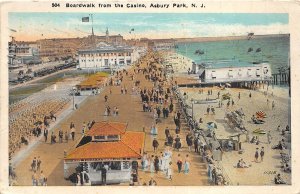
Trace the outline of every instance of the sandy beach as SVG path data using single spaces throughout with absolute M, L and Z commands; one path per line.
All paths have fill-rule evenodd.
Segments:
M 203 100 L 205 101 L 208 96 L 211 99 L 217 99 L 217 93 L 220 92 L 220 96 L 226 93 L 230 93 L 235 104 L 228 107 L 226 106 L 227 100 L 224 101 L 223 107 L 218 108 L 218 103 L 194 104 L 194 114 L 195 120 L 203 119 L 203 128 L 207 129 L 206 123 L 211 122 L 216 122 L 218 127 L 215 131 L 216 137 L 219 139 L 227 139 L 229 136 L 241 133 L 241 131 L 235 130 L 229 126 L 225 119 L 225 113 L 228 112 L 243 109 L 245 116 L 243 122 L 245 127 L 250 133 L 250 139 L 257 134 L 252 133 L 254 130 L 259 128 L 270 132 L 272 139 L 270 145 L 268 142 L 267 134 L 259 136 L 261 143 L 257 145 L 246 142 L 246 135 L 241 135 L 242 148 L 245 152 L 240 155 L 237 151 L 225 152 L 223 154 L 223 160 L 219 162 L 223 166 L 233 185 L 268 185 L 273 184 L 273 179 L 276 173 L 280 173 L 289 184 L 291 183 L 291 174 L 283 172 L 281 168 L 280 150 L 273 150 L 271 147 L 277 144 L 281 139 L 285 139 L 287 143 L 287 152 L 290 153 L 290 135 L 286 136 L 281 136 L 281 130 L 277 132 L 277 126 L 281 125 L 281 129 L 290 124 L 289 122 L 290 114 L 290 99 L 288 96 L 288 89 L 280 88 L 268 89 L 270 90 L 260 88 L 260 91 L 256 91 L 244 89 L 232 88 L 226 88 L 224 91 L 217 87 L 203 88 L 203 94 L 199 94 L 199 88 L 180 88 L 181 93 L 187 93 L 187 104 L 191 105 L 190 99 L 199 100 Z M 260 125 L 254 124 L 251 120 L 251 116 L 254 115 L 258 111 L 264 111 L 266 114 L 265 123 Z M 263 162 L 255 162 L 254 159 L 255 149 L 258 148 L 260 149 L 263 145 L 266 154 Z M 250 168 L 242 169 L 234 167 L 241 158 L 248 164 L 252 165 Z M 215 114 L 211 114 L 207 115 L 206 110 L 208 105 L 215 107 Z M 275 108 L 272 110 L 271 103 L 273 100 L 275 103 Z M 207 90 L 212 90 L 212 95 L 207 95 Z M 268 92 L 266 97 L 262 91 Z M 249 98 L 249 93 L 251 92 L 252 96 L 253 97 Z M 240 92 L 240 99 L 237 98 Z

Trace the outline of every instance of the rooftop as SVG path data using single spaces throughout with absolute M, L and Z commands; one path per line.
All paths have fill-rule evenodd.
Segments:
M 105 159 L 113 159 L 136 158 L 141 158 L 142 151 L 144 146 L 145 134 L 142 132 L 125 132 L 121 137 L 121 141 L 105 142 L 90 142 L 86 144 L 76 148 L 66 156 L 65 160 L 74 160 Z
M 100 122 L 96 122 L 92 127 L 86 134 L 88 136 L 95 136 L 112 135 L 120 135 L 125 133 L 126 129 L 128 124 L 127 123 L 115 122 L 111 122 L 104 121 Z
M 118 52 L 131 51 L 133 48 L 129 46 L 125 45 L 112 45 L 101 42 L 97 44 L 95 48 L 80 49 L 78 52 L 80 53 L 95 52 Z
M 267 61 L 255 62 L 249 62 L 237 60 L 221 60 L 217 61 L 195 61 L 196 64 L 199 64 L 208 69 L 220 68 L 237 67 L 253 67 L 263 63 L 268 63 Z

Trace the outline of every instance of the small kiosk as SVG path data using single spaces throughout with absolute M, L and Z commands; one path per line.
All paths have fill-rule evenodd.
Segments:
M 145 136 L 144 132 L 140 132 L 126 131 L 127 123 L 112 122 L 108 122 L 96 122 L 86 133 L 76 147 L 67 154 L 64 159 L 64 178 L 68 179 L 75 173 L 81 173 L 85 177 L 83 185 L 88 185 L 101 184 L 101 170 L 104 165 L 107 169 L 106 178 L 106 184 L 112 184 L 128 182 L 130 181 L 132 168 L 132 162 L 141 159 L 143 151 Z
M 85 80 L 80 83 L 81 84 L 76 85 L 76 88 L 78 92 L 82 95 L 89 95 L 98 93 L 99 89 L 103 87 L 105 84 L 107 80 L 107 75 L 102 75 L 101 73 L 97 73 L 95 74 L 90 76 Z

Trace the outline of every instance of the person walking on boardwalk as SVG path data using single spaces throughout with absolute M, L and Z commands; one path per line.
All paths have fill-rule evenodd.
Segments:
M 34 174 L 32 176 L 32 185 L 34 186 L 38 186 L 38 177 L 36 173 L 36 171 L 34 171 Z
M 180 137 L 177 135 L 175 139 L 175 147 L 174 145 L 175 149 L 177 149 L 178 152 L 181 147 L 181 144 Z
M 36 157 L 35 156 L 31 164 L 31 169 L 32 171 L 36 171 L 37 161 Z
M 157 150 L 157 149 L 159 145 L 159 144 L 156 138 L 154 138 L 152 144 L 155 154 Z
M 59 143 L 62 143 L 63 139 L 63 132 L 61 128 L 59 131 Z
M 106 179 L 107 169 L 103 166 L 105 165 L 102 165 L 101 172 L 101 179 L 102 185 L 106 185 Z
M 172 162 L 169 162 L 167 170 L 167 178 L 170 180 L 172 180 L 173 169 L 172 168 Z
M 51 144 L 52 144 L 56 143 L 56 135 L 55 137 L 54 132 L 52 132 L 51 137 Z
M 44 136 L 45 142 L 47 142 L 48 134 L 48 129 L 46 127 L 44 130 Z
M 39 177 L 39 181 L 41 186 L 45 186 L 45 176 L 42 170 Z
M 154 163 L 155 173 L 158 173 L 159 169 L 159 164 L 160 162 L 158 156 L 155 156 Z
M 70 129 L 75 128 L 75 125 L 72 121 L 70 124 Z
M 155 170 L 154 165 L 154 155 L 151 155 L 150 162 L 150 172 L 153 173 L 154 173 Z
M 184 168 L 184 174 L 188 174 L 190 170 L 190 162 L 189 155 L 187 154 L 185 159 Z
M 36 161 L 37 169 L 38 173 L 40 170 L 42 161 L 41 160 L 39 155 Z
M 195 153 L 199 153 L 199 140 L 200 142 L 199 137 L 196 138 L 194 138 L 194 147 Z
M 65 135 L 64 133 L 66 143 L 68 143 L 69 135 L 67 131 L 65 131 Z
M 189 152 L 191 151 L 191 147 L 193 144 L 193 139 L 191 138 L 193 138 L 191 134 L 192 133 L 188 133 L 186 137 L 186 142 L 188 146 Z
M 170 134 L 169 128 L 167 127 L 166 126 L 165 133 L 165 134 L 166 137 L 167 139 Z
M 182 163 L 183 165 L 182 159 L 180 154 L 178 154 L 177 162 L 178 172 L 179 174 L 181 172 L 182 168 Z
M 72 127 L 70 131 L 71 131 L 72 140 L 74 141 L 75 137 L 75 127 Z

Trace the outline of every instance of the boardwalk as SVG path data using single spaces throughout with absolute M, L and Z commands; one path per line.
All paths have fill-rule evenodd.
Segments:
M 57 143 L 52 145 L 48 142 L 44 143 L 42 139 L 40 144 L 31 150 L 27 157 L 16 166 L 16 172 L 18 176 L 17 185 L 32 185 L 31 178 L 33 173 L 30 169 L 30 165 L 34 157 L 40 156 L 42 162 L 41 169 L 48 178 L 48 185 L 72 185 L 71 182 L 64 180 L 63 175 L 63 164 L 64 150 L 68 152 L 75 146 L 77 141 L 81 138 L 81 130 L 83 122 L 108 120 L 111 121 L 128 122 L 128 126 L 127 130 L 134 131 L 143 131 L 144 127 L 146 135 L 145 151 L 152 155 L 152 140 L 150 134 L 150 128 L 153 122 L 153 117 L 152 113 L 142 111 L 142 103 L 139 95 L 133 95 L 131 91 L 133 84 L 129 76 L 124 76 L 122 86 L 126 86 L 128 90 L 128 94 L 121 94 L 121 86 L 114 86 L 105 88 L 101 94 L 96 96 L 89 96 L 87 100 L 76 110 L 72 112 L 69 116 L 59 123 L 55 129 L 56 136 L 60 128 L 64 131 L 68 130 L 71 122 L 75 123 L 76 132 L 75 141 L 69 140 L 68 143 Z M 148 182 L 152 175 L 159 185 L 209 185 L 207 178 L 205 164 L 200 162 L 200 156 L 188 151 L 185 139 L 186 134 L 188 130 L 183 128 L 180 133 L 183 148 L 180 152 L 182 159 L 188 153 L 191 159 L 190 173 L 187 175 L 177 173 L 176 162 L 177 151 L 173 151 L 173 181 L 166 179 L 164 175 L 160 173 L 153 175 L 149 172 L 139 172 L 140 177 L 142 182 Z M 162 122 L 157 125 L 158 129 L 159 153 L 164 150 L 164 130 L 167 125 L 174 135 L 175 125 L 173 121 L 173 114 L 166 119 L 162 119 Z M 108 117 L 104 116 L 104 109 L 105 107 L 104 96 L 108 94 L 108 105 L 113 109 L 116 105 L 119 110 L 119 116 L 115 117 L 111 116 Z M 150 88 L 154 85 L 150 82 L 145 80 L 144 75 L 136 74 L 136 80 L 142 81 L 140 86 L 143 90 L 144 87 Z M 112 94 L 109 93 L 111 88 Z M 131 69 L 129 73 L 133 70 Z

